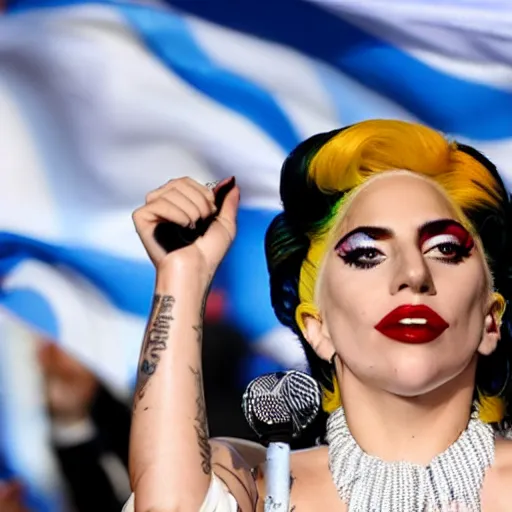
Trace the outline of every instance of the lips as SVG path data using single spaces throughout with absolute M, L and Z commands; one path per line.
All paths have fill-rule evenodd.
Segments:
M 430 308 L 424 305 L 405 305 L 397 308 L 384 317 L 374 328 L 387 337 L 396 341 L 413 344 L 427 343 L 432 341 L 439 337 L 450 325 L 443 318 Z

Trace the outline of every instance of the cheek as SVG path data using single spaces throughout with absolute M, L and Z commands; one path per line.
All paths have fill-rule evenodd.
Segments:
M 368 324 L 372 326 L 386 313 L 389 304 L 388 289 L 388 277 L 384 267 L 380 266 L 370 270 L 355 270 L 346 266 L 334 256 L 326 265 L 322 280 L 320 290 L 320 309 L 330 310 L 330 317 L 339 322 L 343 317 L 343 321 L 353 324 L 359 323 L 363 325 Z M 378 316 L 380 309 L 383 313 Z
M 464 337 L 472 345 L 478 342 L 481 337 L 486 306 L 489 292 L 487 280 L 479 265 L 469 265 L 465 268 L 460 267 L 457 272 L 447 272 L 447 276 L 437 276 L 436 283 L 437 295 L 435 301 L 443 315 L 449 322 L 451 326 L 450 330 L 456 337 Z
M 351 333 L 355 333 L 372 326 L 376 323 L 375 314 L 375 306 L 378 302 L 377 286 L 370 280 L 366 285 L 361 278 L 356 278 L 352 275 L 346 276 L 341 274 L 325 281 L 322 297 L 321 312 L 327 324 L 328 329 L 332 336 L 348 339 Z
M 485 274 L 479 265 L 475 261 L 468 264 L 452 269 L 447 265 L 436 269 L 433 273 L 434 282 L 436 286 L 437 294 L 437 300 L 447 309 L 453 311 L 454 315 L 465 315 L 477 311 L 482 316 L 488 299 L 489 288 Z

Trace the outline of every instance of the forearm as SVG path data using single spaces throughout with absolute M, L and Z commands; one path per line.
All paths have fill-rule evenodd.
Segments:
M 210 484 L 211 463 L 203 393 L 201 359 L 202 329 L 202 307 L 207 284 L 189 273 L 176 272 L 158 278 L 152 314 L 148 324 L 140 357 L 138 383 L 135 395 L 130 448 L 130 469 L 132 485 L 136 495 L 136 512 L 163 510 L 198 511 Z

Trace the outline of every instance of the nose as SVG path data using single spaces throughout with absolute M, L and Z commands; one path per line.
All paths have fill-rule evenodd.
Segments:
M 416 249 L 407 251 L 402 253 L 400 258 L 397 259 L 395 273 L 391 285 L 391 294 L 394 295 L 403 290 L 408 289 L 415 294 L 430 295 L 435 295 L 436 291 L 431 272 L 420 250 Z

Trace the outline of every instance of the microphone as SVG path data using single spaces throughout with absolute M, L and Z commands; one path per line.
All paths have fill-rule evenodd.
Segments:
M 156 225 L 153 235 L 155 239 L 164 250 L 168 253 L 190 245 L 196 241 L 199 237 L 204 235 L 219 213 L 222 207 L 224 201 L 229 192 L 234 188 L 236 181 L 234 177 L 215 183 L 205 185 L 213 190 L 215 197 L 216 213 L 205 219 L 199 219 L 194 229 L 169 222 L 162 222 Z
M 250 382 L 243 396 L 242 404 L 245 416 L 250 426 L 262 440 L 268 443 L 266 462 L 266 495 L 264 505 L 265 512 L 288 512 L 290 499 L 290 442 L 299 436 L 306 427 L 314 420 L 320 409 L 321 401 L 321 393 L 318 383 L 310 376 L 302 372 L 293 370 L 285 372 L 279 372 L 263 375 Z

